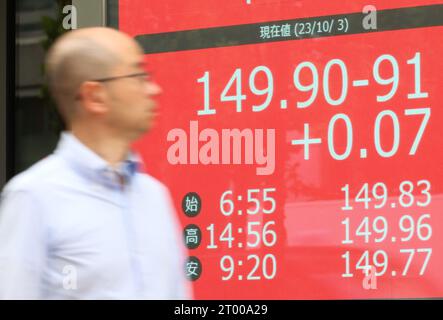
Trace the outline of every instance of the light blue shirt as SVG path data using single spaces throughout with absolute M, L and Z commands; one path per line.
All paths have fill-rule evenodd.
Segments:
M 71 134 L 64 132 L 55 152 L 11 180 L 3 190 L 0 206 L 0 299 L 189 299 L 192 295 L 185 273 L 184 249 L 180 235 L 179 225 L 167 188 L 154 178 L 139 171 L 140 159 L 134 152 L 115 170 Z M 117 173 L 126 180 L 123 188 Z

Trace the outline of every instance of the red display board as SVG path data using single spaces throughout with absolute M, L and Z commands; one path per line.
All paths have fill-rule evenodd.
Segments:
M 443 7 L 440 1 L 408 0 L 372 1 L 372 7 L 365 7 L 367 1 L 211 0 L 164 1 L 119 0 L 119 28 L 137 39 L 145 49 L 147 66 L 164 91 L 159 99 L 160 113 L 155 129 L 135 144 L 146 163 L 147 171 L 170 187 L 183 229 L 183 240 L 188 249 L 186 271 L 197 299 L 334 299 L 443 297 L 443 152 L 441 140 L 443 136 L 442 43 Z

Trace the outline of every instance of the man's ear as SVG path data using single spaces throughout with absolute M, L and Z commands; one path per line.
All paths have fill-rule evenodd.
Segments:
M 80 86 L 79 90 L 79 94 L 82 106 L 87 113 L 97 114 L 95 115 L 103 114 L 107 112 L 107 107 L 105 103 L 106 96 L 106 92 L 103 84 L 99 82 L 90 81 L 86 81 Z

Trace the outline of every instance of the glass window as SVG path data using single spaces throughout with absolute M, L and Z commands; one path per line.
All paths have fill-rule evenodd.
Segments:
M 66 1 L 47 0 L 41 1 L 18 0 L 16 4 L 17 16 L 16 22 L 17 26 L 16 39 L 16 102 L 14 110 L 14 136 L 8 139 L 14 139 L 14 174 L 20 172 L 51 153 L 55 147 L 62 126 L 57 113 L 51 105 L 49 97 L 44 89 L 45 87 L 43 66 L 46 52 L 45 43 L 53 40 L 56 34 L 52 31 L 56 30 L 62 6 L 70 3 Z

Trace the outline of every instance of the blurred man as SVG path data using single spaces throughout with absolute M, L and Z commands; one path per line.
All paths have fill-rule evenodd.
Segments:
M 11 180 L 3 191 L 0 205 L 0 299 L 191 299 L 191 293 L 184 276 L 184 257 L 179 236 L 178 223 L 167 188 L 152 177 L 139 171 L 141 163 L 139 156 L 130 150 L 130 144 L 151 128 L 156 106 L 155 97 L 161 93 L 161 89 L 144 70 L 143 51 L 132 38 L 115 30 L 106 28 L 88 28 L 70 32 L 60 38 L 47 55 L 47 70 L 50 89 L 68 128 L 62 135 L 54 153 Z

